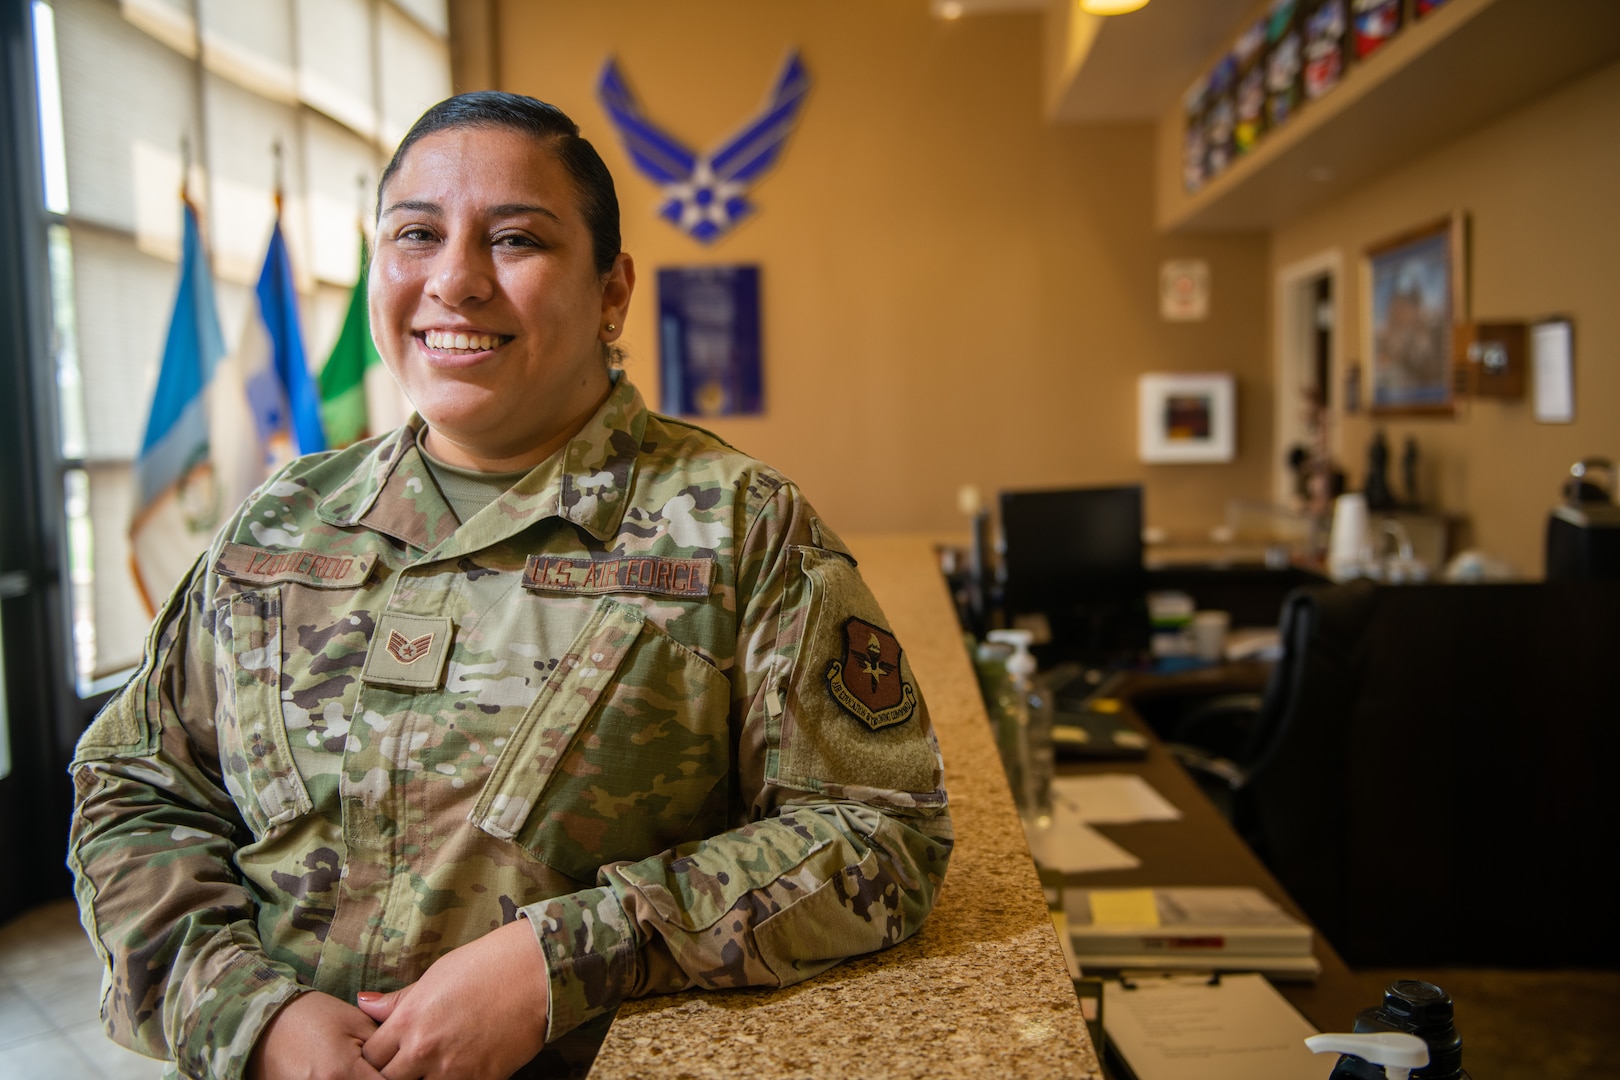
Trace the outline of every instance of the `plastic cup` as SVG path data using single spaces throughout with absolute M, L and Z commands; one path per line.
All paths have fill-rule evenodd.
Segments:
M 1218 661 L 1224 657 L 1226 636 L 1229 626 L 1229 613 L 1221 610 L 1204 610 L 1195 612 L 1191 621 L 1191 627 L 1196 656 L 1205 661 Z

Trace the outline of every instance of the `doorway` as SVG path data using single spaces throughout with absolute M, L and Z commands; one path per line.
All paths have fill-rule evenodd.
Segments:
M 1335 249 L 1283 267 L 1276 275 L 1276 342 L 1274 362 L 1274 444 L 1278 455 L 1272 466 L 1272 497 L 1277 506 L 1301 507 L 1298 473 L 1291 460 L 1301 453 L 1315 460 L 1331 460 L 1335 455 L 1337 434 L 1330 423 L 1335 411 L 1334 373 L 1339 370 L 1338 302 L 1343 259 Z

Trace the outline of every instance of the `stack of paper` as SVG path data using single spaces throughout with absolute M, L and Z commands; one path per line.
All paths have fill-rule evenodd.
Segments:
M 1084 969 L 1126 969 L 1256 971 L 1282 978 L 1311 979 L 1321 970 L 1312 952 L 1312 931 L 1254 888 L 1189 887 L 1150 889 L 1066 889 L 1064 895 L 1064 909 L 1076 956 Z
M 1120 773 L 1109 773 L 1078 776 L 1059 776 L 1050 784 L 1054 805 L 1070 810 L 1079 820 L 1088 824 L 1129 824 L 1141 822 L 1178 820 L 1181 812 L 1139 775 Z

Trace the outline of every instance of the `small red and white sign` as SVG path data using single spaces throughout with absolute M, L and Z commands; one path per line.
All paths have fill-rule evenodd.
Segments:
M 1161 317 L 1167 321 L 1201 321 L 1208 317 L 1210 277 L 1208 264 L 1202 260 L 1171 260 L 1162 264 L 1160 279 L 1160 303 Z

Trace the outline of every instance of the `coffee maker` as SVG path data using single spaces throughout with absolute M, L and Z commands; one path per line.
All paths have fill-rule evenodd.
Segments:
M 1620 508 L 1615 505 L 1615 467 L 1608 459 L 1592 457 L 1583 459 L 1572 466 L 1564 488 L 1564 502 L 1552 511 L 1548 519 L 1545 560 L 1545 578 L 1554 580 L 1620 579 Z

